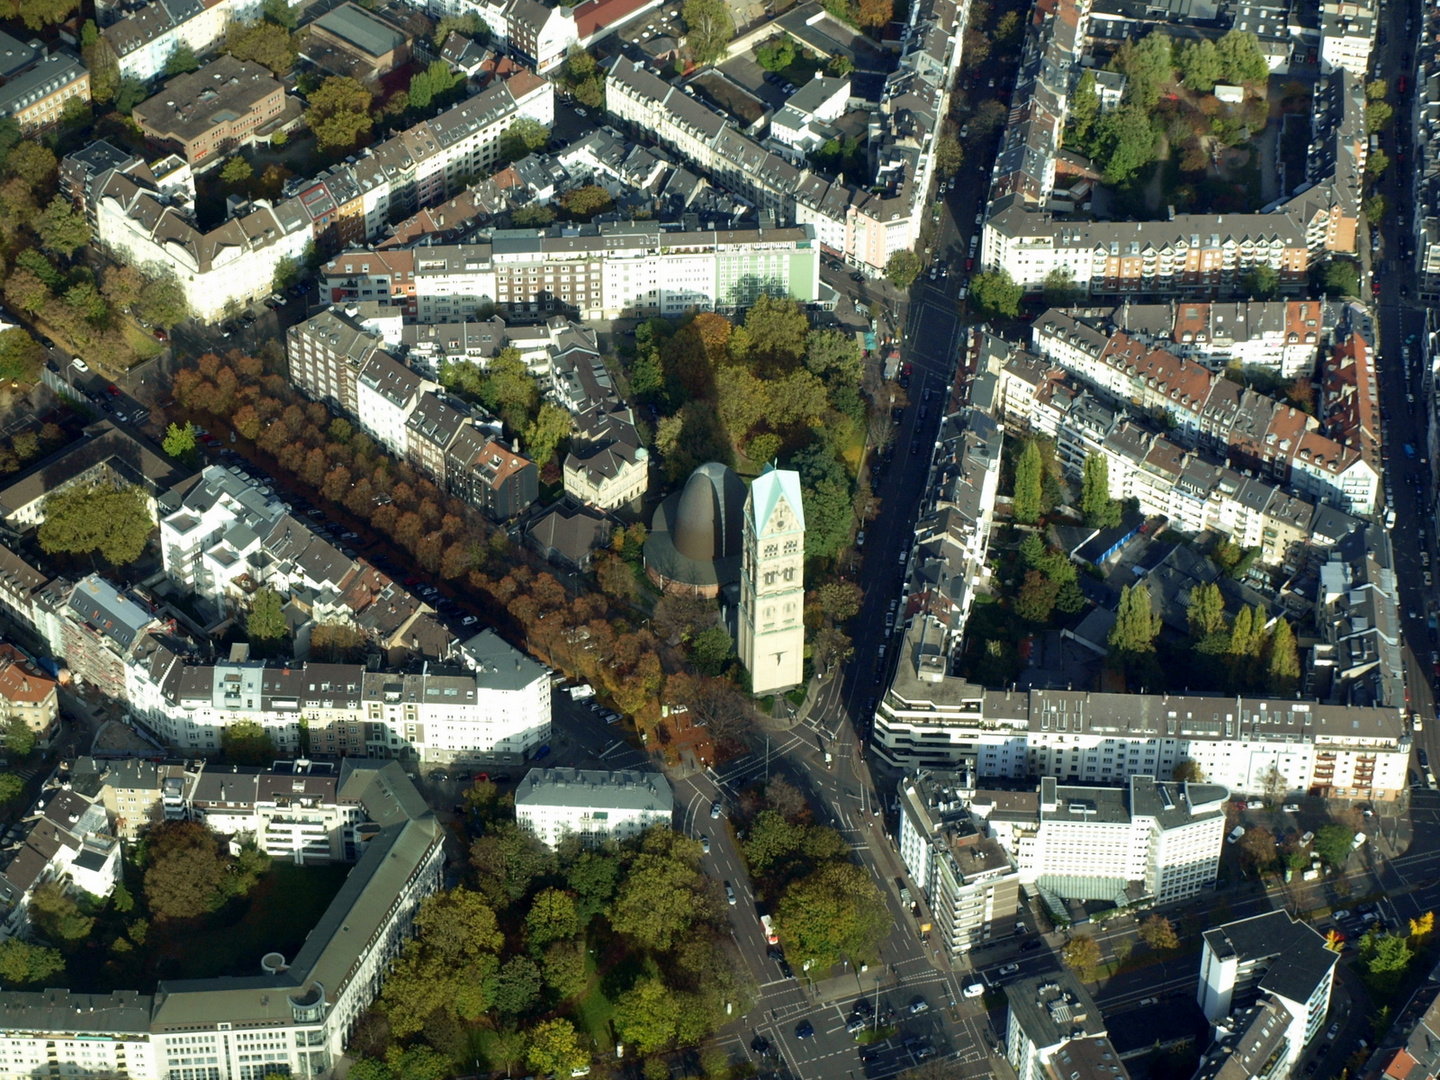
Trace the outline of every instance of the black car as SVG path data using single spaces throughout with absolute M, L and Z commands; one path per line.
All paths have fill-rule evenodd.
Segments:
M 1417 748 L 1417 758 L 1418 762 L 1422 768 L 1428 768 L 1428 757 L 1426 751 L 1422 748 Z
M 862 1048 L 858 1054 L 862 1063 L 867 1063 L 873 1061 L 882 1053 L 880 1048 L 872 1045 Z
M 809 1020 L 805 1020 L 796 1026 L 795 1033 L 797 1038 L 802 1039 L 807 1039 L 813 1037 L 815 1033 L 813 1025 Z
M 874 1013 L 874 1007 L 869 999 L 862 998 L 857 1000 L 853 1008 L 855 1013 L 868 1017 L 873 1017 Z
M 785 959 L 782 958 L 777 961 L 782 976 L 787 979 L 791 979 L 795 978 L 792 968 Z
M 752 1051 L 757 1054 L 764 1056 L 769 1054 L 771 1050 L 771 1045 L 768 1039 L 764 1038 L 763 1036 L 757 1035 L 750 1045 Z
M 1037 938 L 1029 938 L 1020 945 L 1020 952 L 1029 952 L 1040 948 L 1043 943 L 1041 939 Z

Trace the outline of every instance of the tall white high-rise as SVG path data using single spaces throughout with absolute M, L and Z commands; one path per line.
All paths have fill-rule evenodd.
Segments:
M 752 483 L 745 505 L 739 629 L 739 656 L 751 674 L 753 694 L 764 695 L 794 687 L 802 681 L 804 640 L 803 605 L 804 514 L 798 472 L 770 467 Z

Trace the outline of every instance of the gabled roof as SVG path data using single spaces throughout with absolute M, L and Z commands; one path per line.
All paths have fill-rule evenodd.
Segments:
M 755 535 L 764 535 L 768 530 L 770 519 L 783 498 L 797 518 L 799 532 L 805 530 L 805 522 L 799 475 L 797 471 L 776 469 L 772 466 L 767 468 L 751 485 L 750 498 L 750 512 Z

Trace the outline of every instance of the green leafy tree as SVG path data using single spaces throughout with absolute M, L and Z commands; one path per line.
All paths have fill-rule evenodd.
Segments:
M 539 1021 L 530 1031 L 530 1043 L 526 1056 L 527 1063 L 537 1074 L 564 1077 L 588 1063 L 589 1055 L 580 1045 L 576 1031 L 570 1021 L 562 1018 Z
M 579 934 L 580 926 L 574 898 L 569 893 L 559 889 L 549 888 L 542 891 L 534 897 L 525 918 L 526 938 L 532 949 L 540 951 L 551 943 L 572 938 Z
M 542 973 L 546 987 L 550 989 L 556 1001 L 566 1001 L 576 998 L 586 990 L 590 979 L 587 972 L 585 945 L 571 941 L 557 941 L 546 949 L 540 963 Z
M 604 911 L 615 894 L 620 874 L 620 865 L 616 856 L 596 851 L 585 851 L 565 870 L 565 883 L 576 898 L 576 914 L 583 924 Z
M 162 442 L 162 447 L 169 456 L 179 458 L 195 452 L 197 444 L 196 431 L 192 423 L 188 421 L 182 426 L 172 422 L 168 427 Z
M 1094 159 L 1102 168 L 1102 176 L 1107 184 L 1116 185 L 1126 182 L 1139 170 L 1154 160 L 1156 139 L 1148 106 L 1123 104 L 1100 117 L 1095 129 Z
M 1147 585 L 1123 586 L 1117 612 L 1117 618 L 1108 635 L 1107 642 L 1112 655 L 1118 662 L 1127 667 L 1154 653 L 1154 641 L 1161 627 L 1160 618 L 1153 613 L 1150 594 Z
M 1172 780 L 1177 783 L 1203 783 L 1205 778 L 1203 771 L 1198 764 L 1192 760 L 1185 759 L 1177 762 L 1172 771 Z
M 1257 263 L 1248 269 L 1241 277 L 1241 287 L 1242 291 L 1257 299 L 1264 300 L 1272 299 L 1279 291 L 1279 272 L 1267 263 Z
M 116 111 L 125 116 L 130 116 L 134 106 L 139 104 L 146 100 L 149 95 L 145 83 L 137 79 L 126 77 L 120 80 L 115 92 L 114 103 Z
M 1224 74 L 1224 65 L 1212 40 L 1202 38 L 1183 47 L 1178 53 L 1178 68 L 1186 88 L 1203 93 L 1212 91 L 1216 83 L 1222 81 Z
M 1350 259 L 1332 259 L 1324 265 L 1322 273 L 1322 283 L 1327 295 L 1333 297 L 1358 297 L 1360 293 L 1360 276 L 1358 266 Z
M 144 492 L 134 485 L 117 490 L 105 485 L 72 487 L 48 496 L 44 504 L 44 519 L 38 531 L 40 546 L 48 553 L 86 554 L 97 552 L 114 566 L 123 566 L 134 562 L 142 553 L 154 526 Z
M 1024 524 L 1033 524 L 1039 520 L 1042 494 L 1042 466 L 1039 448 L 1034 439 L 1027 439 L 1015 467 L 1015 487 L 1012 505 L 1012 510 L 1015 520 Z
M 233 190 L 245 188 L 254 177 L 253 168 L 247 159 L 237 154 L 227 159 L 221 169 L 220 176 L 221 181 Z
M 1059 583 L 1053 581 L 1037 570 L 1031 570 L 1026 575 L 1015 601 L 1014 610 L 1017 615 L 1029 621 L 1042 624 L 1048 621 L 1057 601 L 1060 588 Z
M 1013 281 L 1008 271 L 1003 269 L 993 272 L 982 272 L 971 280 L 970 299 L 982 313 L 992 316 L 1016 317 L 1019 313 L 1019 307 L 1024 291 L 1022 286 Z
M 1252 84 L 1267 85 L 1270 71 L 1269 64 L 1260 48 L 1257 36 L 1253 32 L 1231 29 L 1217 41 L 1215 48 L 1226 83 L 1239 85 Z
M 692 58 L 698 68 L 717 63 L 725 56 L 735 30 L 728 6 L 723 0 L 686 0 L 682 10 L 682 17 L 687 30 L 687 40 Z
M 30 919 L 45 938 L 56 941 L 69 942 L 79 941 L 89 936 L 94 926 L 95 919 L 84 914 L 63 885 L 55 881 L 49 881 L 34 891 L 28 909 Z
M 191 918 L 215 909 L 225 898 L 222 888 L 233 860 L 221 853 L 219 838 L 202 823 L 187 821 L 168 821 L 152 827 L 146 838 L 146 868 L 144 876 L 144 892 L 151 916 L 160 920 Z
M 52 976 L 63 972 L 65 968 L 64 958 L 58 950 L 37 945 L 13 937 L 0 942 L 0 983 L 7 987 L 44 984 Z
M 650 976 L 639 980 L 630 990 L 622 994 L 616 1003 L 614 1021 L 617 1033 L 640 1054 L 651 1054 L 672 1046 L 675 1042 L 679 1019 L 679 1003 L 676 997 L 658 976 Z
M 34 227 L 44 247 L 68 259 L 91 240 L 91 230 L 84 214 L 73 207 L 69 200 L 57 194 L 34 221 Z
M 264 727 L 255 721 L 239 721 L 228 725 L 222 730 L 221 745 L 227 761 L 233 764 L 256 766 L 267 766 L 273 764 L 277 756 L 273 741 Z
M 5 751 L 10 758 L 23 759 L 29 756 L 33 751 L 37 741 L 35 732 L 23 717 L 15 716 L 3 728 Z
M 1121 513 L 1120 503 L 1110 497 L 1109 486 L 1108 460 L 1103 453 L 1086 454 L 1083 464 L 1081 508 L 1086 524 L 1093 528 L 1111 528 L 1119 524 Z
M 528 894 L 531 884 L 538 878 L 550 872 L 554 864 L 553 856 L 538 839 L 518 827 L 513 820 L 494 824 L 471 845 L 470 862 L 477 874 L 479 886 L 487 900 L 498 908 L 503 908 L 520 900 Z
M 536 204 L 532 204 L 516 208 L 511 214 L 511 224 L 518 228 L 542 228 L 554 222 L 556 215 L 554 210 L 548 206 Z
M 330 76 L 309 95 L 305 119 L 316 138 L 317 149 L 323 153 L 353 148 L 364 134 L 368 133 L 373 125 L 370 109 L 372 94 L 360 82 L 347 76 Z
M 488 984 L 499 966 L 498 954 L 504 942 L 493 910 L 480 894 L 461 887 L 426 897 L 416 917 L 416 937 L 407 944 L 387 976 L 380 1000 L 394 1036 L 402 1039 L 421 1030 L 433 1015 L 440 1011 L 451 1017 L 474 1021 L 491 1007 Z
M 1355 833 L 1352 829 L 1338 823 L 1329 823 L 1317 830 L 1313 844 L 1314 852 L 1328 865 L 1334 867 L 1343 866 L 1352 852 Z
M 1275 622 L 1268 643 L 1267 688 L 1274 697 L 1289 697 L 1299 683 L 1300 667 L 1296 642 L 1288 620 L 1282 617 Z
M 1367 176 L 1376 180 L 1386 172 L 1390 164 L 1390 159 L 1384 151 L 1377 148 L 1369 152 L 1366 158 L 1365 171 Z
M 892 253 L 887 261 L 885 273 L 888 280 L 898 289 L 908 289 L 919 276 L 921 269 L 921 262 L 912 250 L 901 249 Z
M 848 544 L 854 519 L 854 491 L 850 474 L 828 445 L 818 441 L 793 456 L 791 467 L 800 473 L 806 523 L 805 550 L 807 556 L 829 558 Z
M 251 23 L 231 22 L 227 28 L 224 50 L 236 59 L 252 61 L 265 67 L 278 76 L 286 75 L 294 66 L 298 55 L 293 37 L 288 27 L 268 19 Z
M 445 1080 L 455 1074 L 452 1062 L 444 1055 L 429 1045 L 417 1044 L 407 1047 L 391 1046 L 386 1052 L 386 1060 L 392 1075 L 403 1080 Z
M 0 805 L 6 805 L 18 799 L 24 793 L 24 782 L 17 774 L 10 772 L 0 772 Z
M 1403 977 L 1414 955 L 1405 938 L 1385 932 L 1379 934 L 1373 929 L 1361 938 L 1359 949 L 1373 988 L 1393 990 Z
M 494 1007 L 502 1016 L 517 1017 L 529 1012 L 539 1001 L 542 989 L 542 977 L 539 967 L 526 956 L 515 956 L 504 962 L 490 978 L 488 984 L 488 995 Z
M 1099 100 L 1093 70 L 1086 69 L 1081 75 L 1071 100 L 1068 120 L 1071 140 L 1073 144 L 1081 148 L 1087 147 L 1094 124 L 1099 115 Z
M 168 330 L 189 317 L 188 305 L 183 288 L 173 277 L 166 275 L 147 281 L 141 292 L 139 303 L 139 313 L 143 319 Z
M 289 635 L 289 627 L 283 610 L 284 602 L 273 588 L 266 586 L 259 589 L 252 595 L 249 611 L 245 619 L 246 633 L 252 643 L 278 641 Z
M 771 72 L 782 72 L 793 64 L 797 53 L 793 40 L 786 35 L 756 48 L 755 52 L 756 62 L 765 70 Z
M 1138 41 L 1129 38 L 1120 45 L 1108 67 L 1126 75 L 1125 104 L 1133 103 L 1145 110 L 1153 108 L 1159 99 L 1162 87 L 1172 76 L 1174 64 L 1171 38 L 1163 29 L 1156 29 Z
M 501 138 L 499 148 L 501 157 L 509 161 L 517 161 L 544 147 L 550 138 L 550 129 L 532 118 L 520 117 L 512 123 Z
M 947 133 L 940 136 L 936 143 L 934 155 L 935 167 L 939 176 L 948 179 L 958 174 L 963 166 L 964 160 L 964 153 L 959 141 L 953 134 Z
M 1378 193 L 1374 193 L 1365 198 L 1363 208 L 1367 221 L 1371 228 L 1378 228 L 1383 222 L 1388 209 L 1388 203 L 1384 196 Z
M 821 975 L 845 957 L 855 964 L 875 961 L 880 943 L 891 930 L 890 916 L 883 899 L 869 874 L 855 863 L 832 861 L 788 885 L 775 909 L 776 930 L 792 958 L 809 962 Z
M 542 467 L 554 459 L 558 447 L 570 434 L 572 423 L 570 415 L 565 409 L 547 401 L 540 404 L 534 419 L 525 427 L 525 447 L 529 457 Z
M 606 189 L 596 184 L 587 184 L 567 191 L 560 197 L 560 205 L 570 217 L 577 220 L 588 221 L 598 214 L 604 213 L 614 208 L 614 203 Z
M 287 0 L 264 0 L 262 7 L 263 16 L 268 21 L 289 31 L 294 31 L 298 23 L 297 15 Z
M 169 78 L 198 70 L 199 62 L 193 49 L 187 43 L 181 42 L 172 52 L 168 58 L 164 67 L 164 77 Z
M 706 880 L 698 871 L 700 851 L 698 842 L 658 827 L 648 831 L 642 839 L 641 849 L 619 887 L 609 913 L 611 926 L 642 947 L 663 953 L 685 938 L 697 919 L 713 907 L 705 898 Z
M 1187 614 L 1190 633 L 1193 639 L 1202 640 L 1223 630 L 1225 621 L 1223 596 L 1215 583 L 1196 585 L 1190 590 Z
M 702 674 L 713 676 L 720 674 L 726 664 L 734 654 L 733 644 L 729 632 L 722 627 L 712 626 L 694 635 L 689 644 L 689 653 L 691 661 Z
M 1393 109 L 1386 101 L 1372 101 L 1367 104 L 1366 111 L 1366 127 L 1368 133 L 1375 134 L 1382 132 L 1389 126 L 1393 117 Z
M 1098 971 L 1101 961 L 1101 953 L 1099 944 L 1093 936 L 1081 933 L 1076 935 L 1062 947 L 1061 956 L 1062 963 L 1073 971 L 1082 982 L 1093 981 Z
M 1179 939 L 1172 921 L 1163 915 L 1153 914 L 1142 921 L 1137 929 L 1138 936 L 1155 950 L 1160 951 L 1173 950 L 1179 947 Z
M 0 381 L 29 384 L 35 382 L 45 355 L 43 348 L 27 331 L 18 328 L 0 331 Z

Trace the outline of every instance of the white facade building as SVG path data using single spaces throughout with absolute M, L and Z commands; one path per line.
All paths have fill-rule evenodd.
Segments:
M 1197 1000 L 1207 1019 L 1215 1023 L 1268 997 L 1274 997 L 1291 1016 L 1286 1043 L 1290 1066 L 1297 1063 L 1305 1047 L 1321 1032 L 1327 1016 L 1336 967 L 1341 955 L 1325 947 L 1325 938 L 1307 923 L 1292 919 L 1287 911 L 1274 911 L 1204 931 Z
M 656 825 L 670 826 L 673 812 L 673 795 L 667 780 L 659 772 L 609 772 L 558 768 L 530 770 L 515 791 L 516 820 L 523 829 L 554 849 L 566 836 L 574 835 L 590 846 L 606 840 L 626 840 Z
M 254 0 L 218 0 L 212 4 L 198 0 L 154 0 L 107 27 L 101 33 L 118 59 L 120 77 L 149 82 L 163 74 L 166 64 L 178 47 L 186 46 L 202 57 L 222 42 L 227 25 L 232 21 L 244 21 L 259 18 L 263 4 Z

